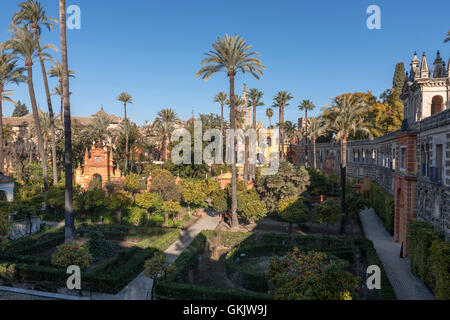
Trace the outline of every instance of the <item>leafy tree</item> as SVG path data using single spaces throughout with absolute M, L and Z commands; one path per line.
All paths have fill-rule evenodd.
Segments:
M 206 58 L 200 63 L 204 66 L 197 72 L 196 76 L 201 77 L 207 81 L 212 75 L 220 71 L 226 73 L 229 79 L 230 121 L 230 125 L 231 129 L 236 130 L 236 119 L 235 87 L 235 78 L 238 71 L 243 73 L 248 72 L 257 79 L 262 75 L 265 67 L 259 59 L 255 57 L 258 53 L 250 51 L 251 47 L 244 39 L 237 35 L 232 37 L 227 34 L 222 40 L 219 36 L 216 41 L 212 46 L 213 50 L 205 54 Z M 235 159 L 231 164 L 232 182 L 231 180 L 232 190 L 232 228 L 238 228 L 237 203 L 237 193 L 236 186 L 237 182 L 236 167 Z
M 325 223 L 328 231 L 328 224 L 334 224 L 339 223 L 342 219 L 342 215 L 340 211 L 340 206 L 336 202 L 331 199 L 329 199 L 321 203 L 316 204 L 313 210 L 313 219 L 317 222 L 321 223 Z
M 348 265 L 347 261 L 328 256 L 324 253 L 311 251 L 304 253 L 297 248 L 292 252 L 287 254 L 283 257 L 275 257 L 270 260 L 270 264 L 266 273 L 267 278 L 274 284 L 275 288 L 274 292 L 276 300 L 352 300 L 351 295 L 352 291 L 358 288 L 359 278 L 347 271 Z
M 308 214 L 308 209 L 304 204 L 303 197 L 294 196 L 290 196 L 292 197 L 282 199 L 278 201 L 277 208 L 278 213 L 283 219 L 289 223 L 289 233 L 293 232 L 292 231 L 292 224 L 302 222 L 307 220 Z
M 125 177 L 124 185 L 124 189 L 129 192 L 132 193 L 134 199 L 136 193 L 140 190 L 141 190 L 141 184 L 140 180 L 141 180 L 140 176 L 136 174 L 130 174 Z
M 29 112 L 25 104 L 19 100 L 15 103 L 15 107 L 12 114 L 12 117 L 22 117 L 28 114 L 29 114 Z
M 162 209 L 164 213 L 164 226 L 168 227 L 168 222 L 169 214 L 173 214 L 172 215 L 180 211 L 181 211 L 181 205 L 177 202 L 169 200 L 170 201 L 164 201 L 162 207 Z
M 296 196 L 305 192 L 310 184 L 308 171 L 303 167 L 296 168 L 290 163 L 286 161 L 282 161 L 280 164 L 277 174 L 265 176 L 257 175 L 256 184 L 256 189 L 265 202 L 269 212 L 275 212 L 277 203 L 281 199 Z
M 175 183 L 175 178 L 168 170 L 162 169 L 153 170 L 151 183 L 150 188 L 150 192 L 159 194 L 165 202 L 170 200 L 175 201 L 181 201 L 181 192 L 179 187 Z
M 260 219 L 266 215 L 267 209 L 265 203 L 260 199 L 258 193 L 253 189 L 243 192 L 238 192 L 238 209 L 241 216 L 245 221 L 252 223 Z
M 191 204 L 199 206 L 206 202 L 207 196 L 205 192 L 203 187 L 203 183 L 201 180 L 193 179 L 183 179 L 180 183 L 182 194 L 183 199 L 188 205 L 188 210 L 190 210 L 190 206 Z
M 217 212 L 222 213 L 228 210 L 228 205 L 227 194 L 225 190 L 220 189 L 215 191 L 214 191 L 211 196 L 212 204 L 213 209 Z
M 311 195 L 316 196 L 325 194 L 329 191 L 327 187 L 326 181 L 326 177 L 324 175 L 322 171 L 308 167 L 307 169 L 310 179 L 310 184 L 309 188 L 310 192 Z
M 158 194 L 154 193 L 141 193 L 136 195 L 136 204 L 141 207 L 146 209 L 148 213 L 156 212 L 160 210 L 162 207 L 163 201 L 162 197 Z
M 168 272 L 174 269 L 167 260 L 165 253 L 158 251 L 154 255 L 151 259 L 145 261 L 144 268 L 145 266 L 145 275 L 153 280 L 152 289 L 152 300 L 155 296 L 154 293 L 154 289 L 156 286 L 158 279 L 161 278 L 165 279 Z
M 108 208 L 115 211 L 116 222 L 121 224 L 122 213 L 122 209 L 127 207 L 131 205 L 133 201 L 132 197 L 128 192 L 118 191 L 114 191 L 108 195 L 106 203 Z M 138 194 L 137 198 L 141 194 Z
M 104 191 L 100 188 L 94 188 L 86 191 L 84 195 L 85 200 L 84 203 L 84 210 L 88 212 L 92 212 L 93 214 L 93 221 L 96 221 L 96 211 L 105 206 L 105 201 L 106 199 Z

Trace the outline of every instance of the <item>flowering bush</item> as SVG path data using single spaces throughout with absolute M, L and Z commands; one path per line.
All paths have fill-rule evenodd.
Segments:
M 76 265 L 80 267 L 80 269 L 86 269 L 90 264 L 93 260 L 88 248 L 83 246 L 79 246 L 77 243 L 71 242 L 73 243 L 65 243 L 57 247 L 56 252 L 52 256 L 51 260 L 53 265 L 61 268 L 65 268 L 71 265 Z
M 303 253 L 296 247 L 293 252 L 289 253 L 283 257 L 276 257 L 271 259 L 269 267 L 267 271 L 266 276 L 273 284 L 275 288 L 274 293 L 276 299 L 285 300 L 347 300 L 351 299 L 351 292 L 358 288 L 359 278 L 347 271 L 348 264 L 346 261 L 328 256 L 324 253 L 311 251 L 307 253 Z

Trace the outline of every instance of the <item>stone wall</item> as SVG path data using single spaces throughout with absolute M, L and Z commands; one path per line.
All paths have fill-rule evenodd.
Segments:
M 414 124 L 408 132 L 415 133 L 415 143 L 409 143 L 409 148 L 414 148 L 413 153 L 408 152 L 410 160 L 414 162 L 414 169 L 407 173 L 416 180 L 408 201 L 414 203 L 406 203 L 404 208 L 410 208 L 414 214 L 412 218 L 426 221 L 439 231 L 443 232 L 447 240 L 450 238 L 450 108 Z M 368 177 L 382 186 L 389 192 L 395 196 L 396 189 L 394 177 L 396 173 L 400 178 L 404 173 L 401 167 L 400 159 L 402 146 L 398 137 L 403 134 L 400 130 L 372 140 L 365 140 L 349 141 L 347 147 L 347 176 L 361 178 Z M 341 155 L 339 143 L 316 143 L 316 167 L 326 173 L 339 173 Z M 293 162 L 298 165 L 306 165 L 313 167 L 313 147 L 311 142 L 307 147 L 302 143 L 290 145 L 293 152 Z M 407 189 L 403 182 L 398 184 L 397 188 L 403 185 Z M 405 193 L 404 198 L 409 197 Z

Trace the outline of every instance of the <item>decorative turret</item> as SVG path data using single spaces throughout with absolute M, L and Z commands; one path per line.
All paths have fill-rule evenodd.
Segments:
M 419 69 L 420 62 L 417 56 L 417 54 L 418 53 L 414 52 L 414 56 L 412 61 L 411 62 L 410 81 L 414 81 L 416 78 L 420 77 L 420 67 Z
M 450 77 L 450 57 L 449 60 L 447 64 L 447 77 Z
M 422 58 L 420 70 L 420 77 L 423 78 L 429 78 L 430 73 L 429 70 L 428 66 L 425 52 L 424 51 Z
M 434 70 L 433 74 L 433 78 L 439 78 L 446 77 L 445 63 L 441 57 L 440 58 L 440 53 L 438 49 L 436 58 L 433 64 L 433 68 Z

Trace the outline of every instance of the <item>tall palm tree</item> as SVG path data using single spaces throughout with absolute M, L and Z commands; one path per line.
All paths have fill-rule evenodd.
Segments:
M 266 109 L 266 116 L 268 117 L 269 121 L 269 127 L 273 126 L 271 124 L 271 118 L 272 118 L 274 114 L 273 109 L 269 107 L 269 108 Z
M 302 101 L 298 107 L 300 111 L 305 111 L 305 132 L 308 132 L 308 111 L 312 111 L 315 107 L 315 105 L 309 100 L 302 100 Z M 308 146 L 309 142 L 308 140 L 308 136 L 307 134 L 305 135 L 306 141 L 305 145 L 306 157 L 306 165 L 308 165 Z
M 18 66 L 18 59 L 15 55 L 6 53 L 2 50 L 0 53 L 0 172 L 4 172 L 3 135 L 3 125 L 2 102 L 7 101 L 11 102 L 10 96 L 12 91 L 5 89 L 9 84 L 18 84 L 24 81 L 25 77 L 23 76 L 24 68 Z
M 128 168 L 128 157 L 129 141 L 129 137 L 133 128 L 132 127 L 131 123 L 126 118 L 125 120 L 121 122 L 119 126 L 119 130 L 118 134 L 124 136 L 125 138 L 125 155 L 124 164 L 125 172 L 127 172 Z
M 341 209 L 345 216 L 344 223 L 348 222 L 348 216 L 345 204 L 345 200 L 347 151 L 347 142 L 351 133 L 361 132 L 371 137 L 371 133 L 369 129 L 363 126 L 364 119 L 363 115 L 368 111 L 368 103 L 359 95 L 350 94 L 348 95 L 342 95 L 334 98 L 331 106 L 322 113 L 329 129 L 336 134 L 336 140 L 340 141 L 341 167 Z
M 450 40 L 450 31 L 449 29 L 446 35 L 446 40 L 445 38 L 444 42 L 449 42 Z
M 126 92 L 122 92 L 117 98 L 118 101 L 121 101 L 124 105 L 124 118 L 127 119 L 127 117 L 126 108 L 127 104 L 133 104 L 133 97 L 129 94 Z
M 280 158 L 284 160 L 284 136 L 283 131 L 284 115 L 284 111 L 285 107 L 289 106 L 289 101 L 293 99 L 292 95 L 286 91 L 279 91 L 273 98 L 274 102 L 273 107 L 275 107 L 279 108 L 279 129 L 280 151 Z
M 227 94 L 223 92 L 219 92 L 214 98 L 214 102 L 217 103 L 219 103 L 221 106 L 221 132 L 223 135 L 223 118 L 224 120 L 223 113 L 224 105 L 226 104 L 227 98 Z
M 58 181 L 56 157 L 56 142 L 55 133 L 54 114 L 52 106 L 51 97 L 47 78 L 47 74 L 44 62 L 44 57 L 41 50 L 40 41 L 42 26 L 52 32 L 54 28 L 53 23 L 57 23 L 56 19 L 47 16 L 43 7 L 41 7 L 40 3 L 34 0 L 28 0 L 19 4 L 20 9 L 19 12 L 13 15 L 12 23 L 17 25 L 22 24 L 27 27 L 31 27 L 36 41 L 38 57 L 39 57 L 42 74 L 43 78 L 49 114 L 50 126 L 51 134 L 52 156 L 53 180 L 53 184 L 56 185 Z
M 260 106 L 264 106 L 264 104 L 261 100 L 263 96 L 263 92 L 262 92 L 255 88 L 252 88 L 250 91 L 249 96 L 249 100 L 250 106 L 251 104 L 253 108 L 252 112 L 253 116 L 252 120 L 252 125 L 253 129 L 256 129 L 256 108 Z
M 153 128 L 161 140 L 162 144 L 162 160 L 167 162 L 168 158 L 167 149 L 171 134 L 175 128 L 176 124 L 180 123 L 180 119 L 179 119 L 177 114 L 173 109 L 167 108 L 162 110 L 158 112 L 157 117 L 153 125 Z
M 218 72 L 225 72 L 229 79 L 229 97 L 235 97 L 235 78 L 238 71 L 244 73 L 248 72 L 257 79 L 262 75 L 265 67 L 259 59 L 255 57 L 260 54 L 250 51 L 252 47 L 242 38 L 237 35 L 232 37 L 227 34 L 223 39 L 218 37 L 215 43 L 212 44 L 213 50 L 206 53 L 206 57 L 201 63 L 203 67 L 198 72 L 195 76 L 201 77 L 206 81 L 214 74 Z M 233 155 L 231 164 L 232 178 L 232 228 L 238 228 L 237 207 L 236 162 Z M 235 103 L 234 99 L 230 99 L 230 123 L 232 131 L 236 129 L 235 114 Z M 235 142 L 233 142 L 230 150 L 234 150 Z
M 53 89 L 53 94 L 55 95 L 59 95 L 60 97 L 60 119 L 62 123 L 63 121 L 63 109 L 64 105 L 63 92 L 63 67 L 61 63 L 57 61 L 53 60 L 53 64 L 50 69 L 47 73 L 50 77 L 53 77 L 58 78 L 59 84 L 59 88 L 58 86 Z M 75 77 L 75 71 L 69 69 L 68 72 L 69 77 Z M 70 92 L 69 95 L 71 94 Z
M 32 72 L 33 62 L 38 56 L 37 47 L 38 49 L 38 42 L 34 37 L 30 28 L 25 26 L 21 27 L 17 27 L 16 25 L 12 25 L 11 30 L 14 32 L 13 37 L 2 45 L 4 49 L 11 49 L 13 54 L 17 55 L 24 61 L 27 72 L 27 80 L 33 113 L 33 117 L 36 124 L 36 134 L 38 142 L 38 147 L 43 169 L 44 191 L 48 191 L 47 158 L 44 149 L 42 134 L 39 121 L 39 116 L 33 81 L 33 74 Z M 48 55 L 42 51 L 50 47 L 47 45 L 41 46 L 41 55 L 48 58 Z
M 316 153 L 316 142 L 319 137 L 324 135 L 325 134 L 327 130 L 327 126 L 326 125 L 320 117 L 315 117 L 317 118 L 311 118 L 309 127 L 308 128 L 307 135 L 312 142 L 313 146 L 313 167 L 315 170 L 317 166 Z
M 64 127 L 65 149 L 64 157 L 65 161 L 65 242 L 73 242 L 75 235 L 75 228 L 73 210 L 73 169 L 72 138 L 71 123 L 69 78 L 69 76 L 66 30 L 66 4 L 65 0 L 59 0 L 59 15 L 60 29 L 61 51 L 63 71 L 62 77 L 63 81 L 64 116 Z
M 103 142 L 107 140 L 112 134 L 112 132 L 109 128 L 111 121 L 108 115 L 104 113 L 100 113 L 92 118 L 92 122 L 85 128 L 86 132 L 91 138 L 92 141 L 99 142 Z

